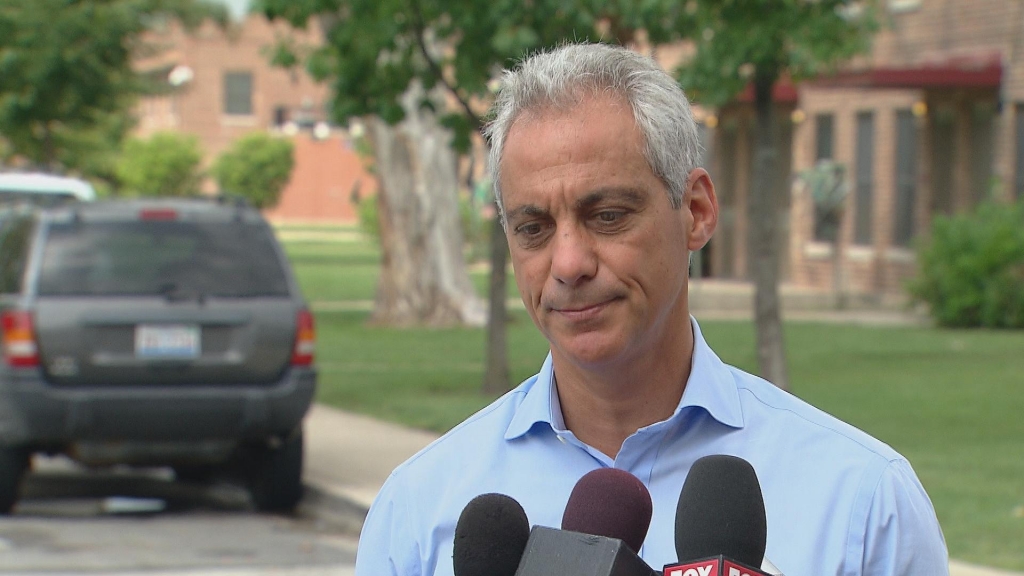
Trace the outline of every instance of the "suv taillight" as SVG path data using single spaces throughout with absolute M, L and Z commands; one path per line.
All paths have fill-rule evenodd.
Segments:
M 2 328 L 3 355 L 7 365 L 15 367 L 33 367 L 39 365 L 38 348 L 36 344 L 32 317 L 30 313 L 25 311 L 12 311 L 3 311 L 0 321 Z
M 297 328 L 291 364 L 301 366 L 308 366 L 313 364 L 315 351 L 315 331 L 313 315 L 309 311 L 304 309 L 299 311 L 297 317 Z

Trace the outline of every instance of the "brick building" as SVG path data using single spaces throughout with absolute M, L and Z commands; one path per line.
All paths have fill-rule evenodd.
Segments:
M 797 176 L 821 160 L 832 160 L 844 166 L 848 188 L 839 228 L 839 275 L 834 268 L 834 247 L 816 216 L 810 192 L 783 174 L 777 184 L 784 200 L 779 213 L 783 278 L 795 286 L 832 291 L 836 282 L 852 297 L 875 301 L 900 293 L 904 282 L 914 272 L 913 241 L 926 232 L 933 215 L 966 211 L 990 194 L 1007 201 L 1024 195 L 1024 3 L 1014 0 L 886 0 L 888 25 L 875 37 L 871 54 L 850 64 L 837 76 L 804 83 L 792 90 L 779 89 L 777 109 L 780 160 Z M 705 125 L 709 129 L 712 169 L 721 202 L 720 226 L 704 257 L 703 273 L 720 278 L 746 278 L 746 201 L 750 185 L 754 125 L 752 107 L 741 102 L 720 109 Z
M 897 295 L 914 269 L 913 241 L 925 233 L 932 216 L 966 210 L 991 193 L 1008 200 L 1024 194 L 1024 6 L 1019 0 L 880 0 L 888 23 L 875 37 L 871 53 L 848 65 L 840 75 L 776 89 L 780 170 L 775 184 L 783 201 L 778 212 L 782 281 L 800 288 L 832 292 L 837 281 L 851 297 L 874 301 Z M 210 159 L 247 130 L 270 130 L 296 140 L 296 170 L 279 206 L 267 214 L 275 220 L 332 221 L 355 219 L 350 197 L 375 192 L 376 184 L 342 131 L 329 130 L 325 139 L 312 136 L 312 129 L 323 120 L 328 91 L 302 74 L 269 67 L 264 50 L 281 35 L 296 33 L 252 15 L 229 34 L 211 25 L 191 37 L 174 28 L 162 31 L 162 41 L 171 48 L 145 66 L 181 83 L 170 95 L 145 100 L 140 108 L 140 133 L 166 128 L 198 135 Z M 699 276 L 741 280 L 747 279 L 747 199 L 751 185 L 755 116 L 749 103 L 741 100 L 714 112 L 697 109 L 721 206 L 719 229 L 700 257 Z M 793 178 L 825 158 L 844 165 L 849 190 L 840 224 L 838 258 L 817 217 L 810 193 Z M 684 46 L 658 47 L 659 60 L 668 65 L 689 53 Z M 297 39 L 310 43 L 319 41 L 313 33 Z
M 225 30 L 209 22 L 191 34 L 174 25 L 156 29 L 149 41 L 160 48 L 157 55 L 138 62 L 139 68 L 160 79 L 166 79 L 170 86 L 168 93 L 143 99 L 138 106 L 138 135 L 146 136 L 158 131 L 175 131 L 198 136 L 208 165 L 236 139 L 251 131 L 267 131 L 293 140 L 295 147 L 295 169 L 277 207 L 266 212 L 275 221 L 333 222 L 354 220 L 356 216 L 351 200 L 354 193 L 365 194 L 376 192 L 376 180 L 368 174 L 347 133 L 328 125 L 326 110 L 329 95 L 327 87 L 314 82 L 301 70 L 287 70 L 270 66 L 268 52 L 280 37 L 288 36 L 300 44 L 313 44 L 320 40 L 315 32 L 299 33 L 282 24 L 272 24 L 259 15 L 252 15 Z

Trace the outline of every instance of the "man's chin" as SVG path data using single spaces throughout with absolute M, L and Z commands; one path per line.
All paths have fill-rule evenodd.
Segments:
M 619 340 L 606 337 L 593 337 L 596 335 L 587 335 L 572 338 L 557 343 L 556 351 L 557 355 L 562 356 L 564 360 L 579 366 L 596 368 L 615 363 L 623 357 L 624 348 Z

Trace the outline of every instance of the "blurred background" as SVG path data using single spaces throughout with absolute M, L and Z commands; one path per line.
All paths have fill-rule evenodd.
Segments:
M 715 238 L 692 260 L 690 307 L 723 360 L 755 373 L 880 438 L 908 456 L 933 499 L 953 558 L 1005 570 L 1024 570 L 1024 391 L 1024 5 L 1021 0 L 686 0 L 561 2 L 497 0 L 164 1 L 0 0 L 0 173 L 58 173 L 88 181 L 100 197 L 237 195 L 258 208 L 275 228 L 317 322 L 320 406 L 438 435 L 536 371 L 547 348 L 520 305 L 494 209 L 481 130 L 503 68 L 533 51 L 572 39 L 618 43 L 654 57 L 690 95 L 721 211 Z

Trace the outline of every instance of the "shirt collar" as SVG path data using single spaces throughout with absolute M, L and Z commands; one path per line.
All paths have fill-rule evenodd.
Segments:
M 691 323 L 694 335 L 694 346 L 691 371 L 683 396 L 669 421 L 677 421 L 688 408 L 701 408 L 722 424 L 735 428 L 742 428 L 744 424 L 738 389 L 729 369 L 707 344 L 695 319 L 691 315 Z M 510 440 L 524 435 L 536 424 L 545 423 L 553 430 L 560 431 L 565 427 L 554 386 L 552 358 L 549 352 L 535 380 L 528 384 L 529 388 L 506 430 L 505 439 Z

